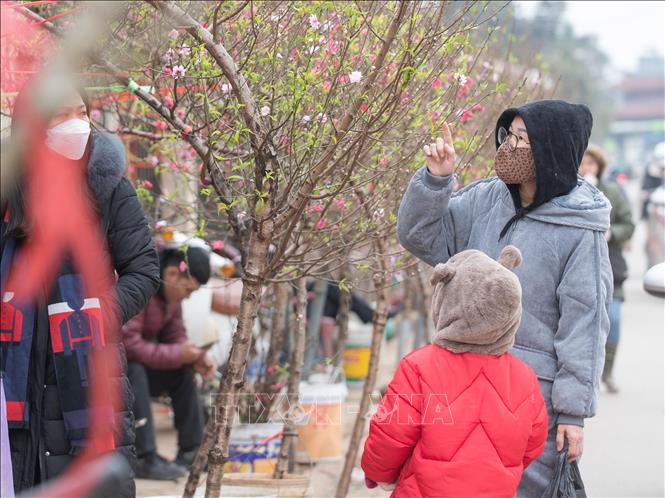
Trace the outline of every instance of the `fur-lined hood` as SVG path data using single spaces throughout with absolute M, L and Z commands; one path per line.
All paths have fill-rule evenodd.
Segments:
M 126 158 L 123 144 L 117 136 L 109 133 L 99 132 L 93 132 L 92 137 L 91 155 L 88 164 L 88 184 L 95 198 L 101 203 L 106 201 L 110 198 L 113 191 L 117 187 L 125 172 L 126 168 Z

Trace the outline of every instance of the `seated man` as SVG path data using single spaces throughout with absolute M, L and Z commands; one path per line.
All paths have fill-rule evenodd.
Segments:
M 209 280 L 210 272 L 209 256 L 204 249 L 191 247 L 185 252 L 174 249 L 165 249 L 160 252 L 161 284 L 159 291 L 149 301 L 143 310 L 123 327 L 123 341 L 126 348 L 128 361 L 128 377 L 135 393 L 134 410 L 136 424 L 137 478 L 172 480 L 184 475 L 191 464 L 202 441 L 203 427 L 203 414 L 193 373 L 197 372 L 208 378 L 214 375 L 216 365 L 206 356 L 205 351 L 187 340 L 187 333 L 183 322 L 181 302 Z M 178 432 L 178 453 L 175 463 L 169 462 L 157 454 L 153 422 L 150 405 L 151 397 L 167 392 L 172 400 L 175 426 Z

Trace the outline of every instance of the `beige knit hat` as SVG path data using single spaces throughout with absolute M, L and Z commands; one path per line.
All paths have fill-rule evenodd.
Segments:
M 523 260 L 519 249 L 510 245 L 503 248 L 497 262 L 479 250 L 467 250 L 459 253 L 452 257 L 444 264 L 437 264 L 430 282 L 435 286 L 432 301 L 433 317 L 435 328 L 433 342 L 438 345 L 456 353 L 469 352 L 494 355 L 499 355 L 508 351 L 514 342 L 514 337 L 521 320 L 521 287 L 517 276 L 510 270 L 520 265 Z

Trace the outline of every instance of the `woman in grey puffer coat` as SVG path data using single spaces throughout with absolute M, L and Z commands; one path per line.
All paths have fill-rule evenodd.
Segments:
M 605 233 L 609 228 L 610 204 L 601 192 L 577 176 L 577 170 L 587 146 L 593 118 L 587 107 L 559 101 L 539 101 L 504 111 L 497 122 L 495 168 L 498 176 L 476 182 L 453 194 L 453 169 L 455 154 L 449 129 L 444 125 L 444 138 L 425 147 L 427 166 L 414 174 L 400 206 L 397 230 L 401 244 L 419 258 L 433 266 L 466 249 L 478 249 L 497 259 L 502 248 L 509 244 L 517 246 L 523 254 L 523 264 L 515 270 L 523 289 L 523 317 L 511 352 L 531 366 L 537 375 L 548 410 L 549 430 L 545 452 L 525 472 L 518 490 L 519 497 L 540 497 L 552 477 L 557 449 L 562 447 L 564 437 L 569 441 L 569 459 L 581 456 L 584 419 L 595 415 L 599 378 L 604 364 L 604 346 L 609 328 L 607 309 L 612 296 L 612 279 Z

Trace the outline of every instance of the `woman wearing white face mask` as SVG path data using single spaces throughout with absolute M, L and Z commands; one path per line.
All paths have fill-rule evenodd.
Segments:
M 6 279 L 35 227 L 29 224 L 26 217 L 27 208 L 23 185 L 32 180 L 24 178 L 16 183 L 1 211 L 2 299 L 1 370 L 6 401 L 14 491 L 18 493 L 60 475 L 81 449 L 92 423 L 87 404 L 87 380 L 91 366 L 87 360 L 91 347 L 99 347 L 93 331 L 85 325 L 92 315 L 84 311 L 91 300 L 85 294 L 76 268 L 69 259 L 65 260 L 51 289 L 46 289 L 30 303 L 14 303 L 12 293 L 6 287 Z M 131 183 L 123 176 L 126 166 L 123 146 L 117 137 L 91 129 L 88 104 L 83 91 L 71 90 L 51 115 L 39 118 L 47 126 L 42 141 L 53 154 L 54 164 L 64 168 L 85 168 L 80 177 L 96 211 L 117 277 L 112 298 L 98 299 L 97 306 L 103 317 L 112 312 L 121 325 L 137 313 L 157 289 L 159 282 L 159 264 L 145 217 Z M 107 334 L 100 347 L 116 349 L 120 365 L 118 377 L 111 379 L 110 387 L 119 389 L 120 403 L 114 416 L 117 433 L 108 447 L 122 453 L 133 465 L 133 417 L 130 410 L 133 398 L 127 377 L 124 348 L 119 337 Z M 24 140 L 34 120 L 31 97 L 26 90 L 18 97 L 12 117 L 12 136 Z M 67 322 L 71 342 L 64 345 L 53 338 L 62 331 L 54 328 L 52 316 L 63 309 L 73 311 L 71 317 L 83 318 L 85 322 Z M 133 479 L 128 475 L 112 493 L 112 497 L 130 497 L 136 495 Z M 71 193 L 62 191 L 63 200 Z M 26 146 L 25 156 L 32 151 Z

